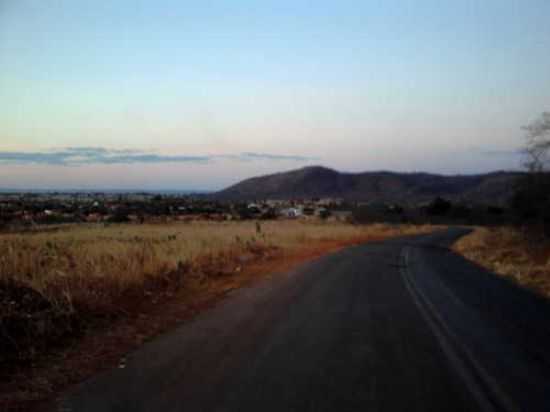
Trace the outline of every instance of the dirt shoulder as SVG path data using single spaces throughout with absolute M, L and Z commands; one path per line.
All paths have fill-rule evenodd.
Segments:
M 61 392 L 100 371 L 120 366 L 124 355 L 157 336 L 192 318 L 200 312 L 214 305 L 230 291 L 289 270 L 296 266 L 325 254 L 334 252 L 344 247 L 369 241 L 374 241 L 397 235 L 397 231 L 378 236 L 369 235 L 341 240 L 321 240 L 305 244 L 293 250 L 273 248 L 262 250 L 257 253 L 239 257 L 228 269 L 226 260 L 223 268 L 213 262 L 204 262 L 202 273 L 190 274 L 179 288 L 167 288 L 141 296 L 122 305 L 125 309 L 124 314 L 102 319 L 93 319 L 82 332 L 66 339 L 62 347 L 51 347 L 47 352 L 33 360 L 32 364 L 18 367 L 11 371 L 9 376 L 3 376 L 0 385 L 0 410 L 14 411 L 41 410 Z
M 473 232 L 457 241 L 453 246 L 454 250 L 474 262 L 499 275 L 506 277 L 550 299 L 550 243 L 537 241 L 521 233 L 517 229 L 509 227 L 499 227 L 497 228 L 476 228 Z

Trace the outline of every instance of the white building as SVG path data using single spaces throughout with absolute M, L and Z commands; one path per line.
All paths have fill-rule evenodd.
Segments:
M 301 209 L 292 207 L 290 208 L 282 209 L 280 212 L 281 216 L 283 216 L 289 218 L 297 218 L 303 215 L 303 211 Z

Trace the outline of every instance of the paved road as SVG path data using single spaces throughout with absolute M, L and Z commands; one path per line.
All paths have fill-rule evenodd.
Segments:
M 125 368 L 104 373 L 78 387 L 63 400 L 61 410 L 70 411 L 455 411 L 496 410 L 550 411 L 550 305 L 532 294 L 486 272 L 449 251 L 446 247 L 465 232 L 459 228 L 434 234 L 404 238 L 349 248 L 313 261 L 290 273 L 234 293 L 221 304 L 192 321 L 146 345 L 129 357 Z

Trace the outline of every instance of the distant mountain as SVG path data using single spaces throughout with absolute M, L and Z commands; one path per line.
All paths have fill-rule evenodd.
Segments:
M 437 196 L 473 203 L 504 204 L 511 197 L 514 181 L 522 174 L 518 172 L 497 172 L 474 175 L 454 175 L 450 176 L 425 173 L 367 172 L 359 173 L 342 173 L 325 167 L 313 166 L 291 171 L 247 179 L 223 190 L 212 194 L 216 199 L 237 201 L 242 200 L 318 198 L 334 197 L 352 201 L 381 202 L 396 202 L 406 204 L 415 204 L 430 200 Z

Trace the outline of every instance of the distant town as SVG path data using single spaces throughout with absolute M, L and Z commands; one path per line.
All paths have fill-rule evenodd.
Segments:
M 456 204 L 438 197 L 429 202 L 420 203 L 414 207 L 405 208 L 397 204 L 376 202 L 352 202 L 337 198 L 320 198 L 284 200 L 270 199 L 251 201 L 220 201 L 207 194 L 116 193 L 112 192 L 82 193 L 45 192 L 41 193 L 0 193 L 0 229 L 19 229 L 41 225 L 71 223 L 165 223 L 177 221 L 194 221 L 199 220 L 222 221 L 256 219 L 260 220 L 275 219 L 322 219 L 352 222 L 367 222 L 378 221 L 423 223 L 427 221 L 442 220 L 460 221 L 464 223 L 475 223 L 481 219 L 485 222 L 488 217 L 493 220 L 505 214 L 507 210 L 496 207 L 478 207 Z
M 121 223 L 125 222 L 146 223 L 178 221 L 208 220 L 217 221 L 253 219 L 296 218 L 316 217 L 327 218 L 332 216 L 342 220 L 351 216 L 351 212 L 338 210 L 344 203 L 339 199 L 285 200 L 267 200 L 260 202 L 222 202 L 210 199 L 203 195 L 158 194 L 148 193 L 57 193 L 0 193 L 0 226 L 11 226 L 88 222 L 89 223 Z

